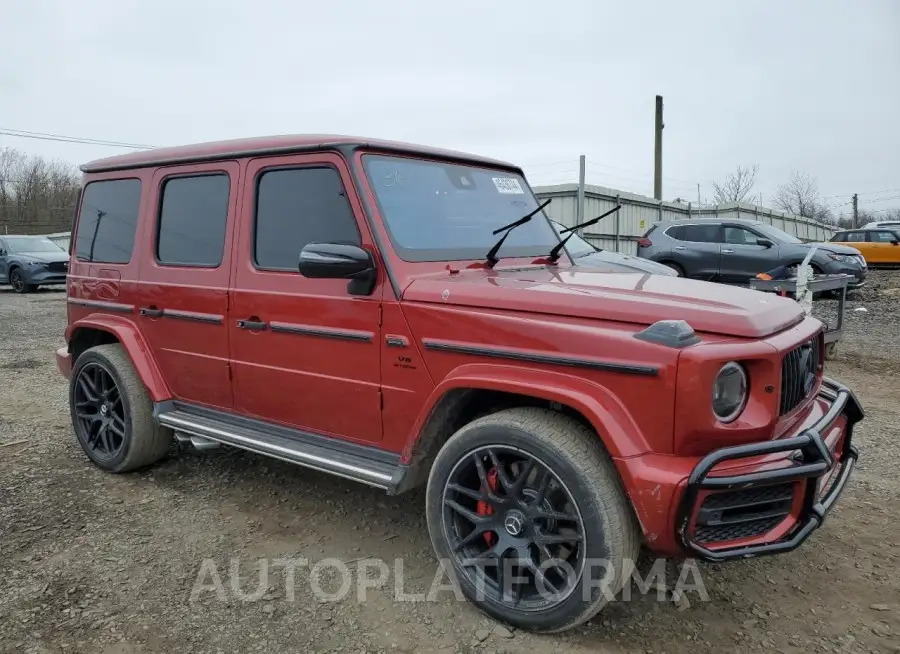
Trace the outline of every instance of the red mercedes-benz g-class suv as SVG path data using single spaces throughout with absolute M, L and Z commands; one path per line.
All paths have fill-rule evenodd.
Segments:
M 71 415 L 76 436 L 90 460 L 110 473 L 132 470 L 163 458 L 174 438 L 204 448 L 224 444 L 369 484 L 394 495 L 424 483 L 428 526 L 435 551 L 456 575 L 463 593 L 490 615 L 529 630 L 553 631 L 571 627 L 593 616 L 623 584 L 642 545 L 657 555 L 720 561 L 790 551 L 820 525 L 848 480 L 857 454 L 850 437 L 863 412 L 852 391 L 823 376 L 823 326 L 790 299 L 683 278 L 637 273 L 609 273 L 574 265 L 518 167 L 476 156 L 400 143 L 329 136 L 283 136 L 158 149 L 104 159 L 86 164 L 67 283 L 68 323 L 57 366 L 70 381 Z

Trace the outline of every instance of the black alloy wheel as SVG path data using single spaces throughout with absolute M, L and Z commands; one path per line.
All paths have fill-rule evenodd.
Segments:
M 565 601 L 576 587 L 583 571 L 585 556 L 585 531 L 583 521 L 571 493 L 555 473 L 537 457 L 511 446 L 497 444 L 478 448 L 459 461 L 448 476 L 443 495 L 443 530 L 457 567 L 487 598 L 515 611 L 546 611 Z
M 98 362 L 89 362 L 78 371 L 74 386 L 74 410 L 75 426 L 78 437 L 98 460 L 113 460 L 121 451 L 126 438 L 127 412 L 121 393 L 111 372 Z
M 25 281 L 24 275 L 20 269 L 16 268 L 10 272 L 9 277 L 10 284 L 16 293 L 23 293 L 28 290 L 28 286 Z

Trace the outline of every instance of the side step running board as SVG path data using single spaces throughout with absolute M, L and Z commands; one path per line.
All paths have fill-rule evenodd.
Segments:
M 154 412 L 157 422 L 189 437 L 198 437 L 196 442 L 212 441 L 321 471 L 383 489 L 390 494 L 396 492 L 403 479 L 407 467 L 400 464 L 398 456 L 385 451 L 329 439 L 319 436 L 224 413 L 169 402 L 155 406 Z

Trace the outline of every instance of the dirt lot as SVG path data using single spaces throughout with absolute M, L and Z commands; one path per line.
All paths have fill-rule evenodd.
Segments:
M 22 297 L 0 288 L 0 651 L 5 652 L 364 652 L 587 651 L 636 652 L 776 651 L 781 652 L 900 652 L 900 392 L 893 377 L 900 365 L 900 272 L 873 273 L 870 286 L 851 303 L 846 336 L 827 372 L 856 389 L 868 413 L 857 438 L 862 452 L 857 474 L 827 524 L 800 550 L 784 556 L 700 568 L 709 601 L 691 593 L 679 604 L 636 593 L 631 601 L 617 603 L 587 625 L 561 636 L 543 637 L 501 629 L 446 590 L 431 602 L 402 601 L 401 593 L 422 593 L 431 588 L 436 569 L 426 532 L 422 494 L 394 499 L 355 484 L 239 452 L 180 453 L 147 472 L 116 477 L 90 466 L 71 433 L 64 382 L 52 362 L 65 322 L 64 293 L 55 290 Z M 358 601 L 356 588 L 338 602 L 322 602 L 311 593 L 310 565 L 334 557 L 358 571 L 365 557 L 379 557 L 391 565 L 388 581 Z M 271 567 L 257 599 L 244 599 L 232 589 L 229 560 L 240 562 L 246 595 L 257 587 L 256 561 L 305 556 L 310 566 L 297 568 L 293 586 L 287 584 L 282 568 Z M 340 577 L 323 575 L 322 589 L 337 592 Z M 213 564 L 224 587 L 221 599 L 213 589 Z M 403 559 L 402 580 L 398 581 L 397 558 Z M 209 586 L 192 597 L 198 581 Z

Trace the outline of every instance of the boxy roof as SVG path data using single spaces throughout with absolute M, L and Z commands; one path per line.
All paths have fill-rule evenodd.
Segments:
M 160 165 L 184 164 L 240 157 L 298 153 L 308 151 L 313 151 L 362 148 L 402 154 L 421 155 L 516 170 L 520 168 L 507 162 L 455 151 L 393 141 L 337 135 L 280 135 L 227 140 L 170 147 L 157 148 L 94 160 L 81 166 L 82 172 L 91 173 L 138 168 Z

